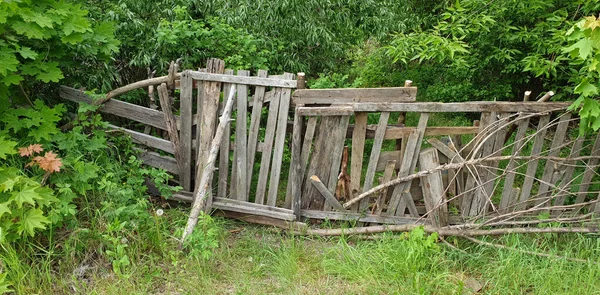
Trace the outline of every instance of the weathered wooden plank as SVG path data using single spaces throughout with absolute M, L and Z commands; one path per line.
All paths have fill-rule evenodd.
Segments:
M 302 210 L 301 215 L 308 218 L 328 220 L 342 220 L 362 222 L 372 223 L 395 224 L 423 224 L 425 221 L 418 218 L 407 217 L 389 216 L 382 216 L 370 214 L 366 214 L 351 212 L 322 211 L 317 210 Z
M 269 106 L 264 143 L 264 149 L 261 156 L 261 162 L 255 197 L 255 203 L 259 204 L 263 204 L 266 190 L 271 161 L 271 155 L 277 122 L 280 100 L 282 92 L 282 88 L 276 88 L 274 91 L 274 97 Z
M 376 172 L 380 172 L 385 170 L 389 161 L 392 161 L 396 162 L 395 165 L 395 169 L 399 169 L 401 165 L 400 164 L 398 160 L 399 159 L 401 158 L 401 151 L 396 150 L 398 151 L 382 151 L 380 154 L 378 162 L 376 168 Z
M 352 115 L 354 112 L 353 108 L 349 106 L 333 106 L 329 107 L 299 107 L 297 111 L 298 111 L 301 116 L 343 116 Z
M 283 220 L 291 221 L 295 220 L 295 216 L 291 210 L 287 213 L 278 212 L 267 210 L 261 207 L 257 207 L 261 205 L 259 204 L 244 202 L 242 206 L 242 204 L 238 204 L 232 203 L 233 199 L 220 199 L 213 201 L 212 207 L 217 209 L 243 213 L 270 217 Z
M 290 169 L 288 183 L 288 192 L 286 195 L 286 201 L 285 203 L 286 207 L 291 208 L 297 219 L 300 219 L 301 215 L 301 201 L 303 174 L 303 167 L 305 167 L 305 161 L 302 161 L 302 139 L 301 135 L 303 119 L 296 111 L 294 117 L 294 124 L 292 136 L 292 145 L 291 149 L 292 157 L 290 165 Z
M 192 171 L 192 109 L 193 81 L 189 74 L 189 71 L 184 71 L 181 75 L 180 106 L 180 118 L 181 122 L 180 137 L 180 146 L 181 164 L 183 173 L 180 177 L 181 186 L 182 186 L 184 190 L 191 191 L 192 189 L 191 177 Z
M 566 198 L 566 192 L 570 192 L 570 186 L 573 182 L 573 175 L 575 168 L 575 162 L 571 160 L 565 163 L 566 168 L 564 168 L 564 175 L 562 180 L 558 187 L 559 196 L 556 197 L 554 203 L 555 206 L 559 206 L 563 205 Z M 582 147 L 585 137 L 579 137 L 575 140 L 570 153 L 568 157 L 572 159 L 578 157 L 581 151 Z
M 586 199 L 587 195 L 589 194 L 588 190 L 590 186 L 594 176 L 596 173 L 596 167 L 599 161 L 598 158 L 594 158 L 589 160 L 586 168 L 583 174 L 582 180 L 580 185 L 578 191 L 575 203 L 583 203 Z M 590 155 L 594 156 L 596 157 L 600 157 L 600 131 L 597 136 Z
M 380 215 L 382 213 L 384 205 L 385 204 L 387 200 L 386 200 L 388 193 L 388 189 L 383 189 L 380 193 L 376 201 L 376 204 L 374 208 L 375 210 L 372 211 L 372 214 Z M 380 183 L 384 183 L 388 182 L 392 179 L 396 164 L 397 161 L 393 160 L 389 160 L 386 164 L 384 175 L 381 179 Z
M 123 133 L 130 136 L 133 142 L 145 145 L 149 147 L 158 149 L 171 154 L 174 154 L 173 144 L 168 140 L 167 140 L 143 133 L 128 129 L 117 126 L 108 123 L 108 127 L 114 130 L 118 130 Z
M 236 155 L 235 164 L 237 167 L 237 171 L 235 176 L 236 186 L 236 197 L 243 201 L 248 201 L 248 190 L 249 188 L 247 176 L 248 165 L 247 132 L 247 121 L 248 87 L 247 85 L 239 84 L 237 86 L 237 106 L 236 129 L 235 139 L 236 143 Z M 238 70 L 237 75 L 240 76 L 249 76 L 250 72 L 245 70 Z
M 530 196 L 533 185 L 535 178 L 535 174 L 538 168 L 538 164 L 539 160 L 534 158 L 528 163 L 524 181 L 521 191 L 519 202 L 516 207 L 517 211 L 523 209 L 528 205 L 526 203 Z M 548 124 L 550 119 L 550 115 L 544 115 L 539 118 L 537 131 L 534 137 L 534 141 L 531 153 L 531 156 L 538 156 L 542 149 L 547 129 Z
M 284 208 L 277 207 L 264 205 L 260 204 L 250 203 L 246 201 L 239 200 L 238 198 L 222 198 L 216 197 L 215 200 L 216 201 L 223 203 L 250 207 L 272 212 L 276 212 L 285 214 L 289 214 L 292 213 L 292 210 Z
M 293 104 L 332 104 L 355 103 L 379 103 L 402 102 L 414 102 L 416 99 L 417 87 L 389 87 L 387 88 L 356 88 L 334 89 L 306 89 L 296 90 L 293 95 Z
M 255 93 L 253 97 L 252 110 L 250 126 L 248 140 L 248 146 L 247 155 L 248 159 L 247 166 L 247 193 L 249 196 L 250 190 L 249 192 L 250 185 L 252 182 L 253 170 L 256 154 L 258 143 L 258 138 L 260 127 L 260 120 L 262 112 L 265 95 L 265 86 L 257 86 L 255 89 Z M 263 78 L 267 76 L 267 71 L 263 70 L 259 70 L 257 76 Z
M 372 188 L 377 164 L 381 150 L 382 145 L 386 127 L 388 123 L 390 112 L 382 112 L 380 116 L 379 122 L 370 157 L 368 165 L 365 176 L 365 180 L 363 186 L 363 190 L 366 191 Z M 359 210 L 363 210 L 362 206 Z
M 553 157 L 560 154 L 561 148 L 565 141 L 565 136 L 567 132 L 571 118 L 571 113 L 564 113 L 561 117 L 557 126 L 548 155 Z M 548 201 L 548 195 L 550 191 L 550 184 L 553 175 L 555 171 L 554 166 L 554 162 L 550 161 L 546 161 L 542 178 L 539 185 L 538 192 L 535 199 L 535 204 L 537 205 Z M 546 204 L 545 206 L 552 205 L 550 204 Z
M 197 94 L 196 109 L 197 107 L 196 114 L 196 118 L 203 118 L 203 114 L 202 109 L 204 98 L 204 81 L 195 81 L 197 85 Z M 195 145 L 196 153 L 200 150 L 200 140 L 198 140 L 199 136 L 202 134 L 201 131 L 202 124 L 197 122 L 197 119 L 194 123 L 196 126 L 196 131 L 195 135 L 196 135 Z M 197 69 L 202 72 L 206 72 L 206 69 Z M 196 166 L 199 165 L 198 159 L 196 159 Z M 228 138 L 228 136 L 226 133 L 225 137 Z M 226 130 L 230 128 L 226 127 Z
M 217 126 L 218 107 L 221 93 L 221 83 L 211 82 L 204 82 L 202 98 L 203 96 L 202 109 L 201 132 L 198 136 L 198 141 L 199 141 L 196 159 L 197 165 L 197 173 L 196 178 L 197 182 L 195 186 L 198 186 L 200 180 L 203 179 L 203 175 L 199 175 L 205 170 L 201 168 L 207 166 L 210 153 L 211 145 Z M 224 62 L 223 60 L 211 58 L 207 62 L 206 71 L 210 73 L 224 73 Z M 206 199 L 206 208 L 210 208 L 212 201 L 212 196 Z M 212 188 L 210 184 L 208 188 L 201 188 L 202 190 L 206 189 L 206 191 L 211 192 Z M 224 136 L 228 132 L 224 128 Z M 192 72 L 189 72 L 193 79 Z
M 293 80 L 293 76 L 284 74 L 284 79 L 279 79 L 259 77 L 241 76 L 233 76 L 221 74 L 207 72 L 190 71 L 190 74 L 193 79 L 198 80 L 239 84 L 259 86 L 266 86 L 286 88 L 296 88 L 297 84 L 296 80 Z
M 480 198 L 480 212 L 486 213 L 488 206 L 491 203 L 491 199 L 494 193 L 497 174 L 498 161 L 488 162 L 483 172 L 484 179 L 483 177 L 482 189 L 476 192 L 476 198 L 478 193 L 482 194 Z M 501 113 L 498 120 L 494 122 L 496 127 L 495 130 L 496 134 L 490 152 L 484 150 L 483 154 L 486 156 L 494 157 L 502 155 L 502 151 L 504 147 L 504 140 L 508 131 L 508 129 L 511 113 Z M 495 114 L 491 113 L 494 117 Z
M 224 134 L 222 140 L 221 146 L 219 152 L 219 170 L 218 187 L 217 196 L 221 198 L 225 198 L 229 197 L 228 193 L 228 188 L 229 184 L 228 180 L 229 176 L 229 165 L 231 144 L 230 140 L 231 134 L 231 123 L 228 122 L 224 129 Z M 231 91 L 235 91 L 233 89 L 234 85 L 227 83 L 223 85 L 223 97 L 229 97 Z M 225 72 L 228 73 L 228 71 L 232 74 L 233 70 L 226 70 Z M 232 181 L 235 178 L 231 177 Z
M 423 102 L 414 102 L 412 103 L 360 103 L 352 104 L 355 112 L 499 112 L 544 112 L 564 110 L 572 103 L 569 102 L 546 102 L 542 103 L 532 102 L 473 102 L 451 103 Z
M 335 127 L 335 131 L 332 135 L 330 142 L 332 146 L 332 152 L 330 156 L 332 160 L 331 163 L 329 175 L 329 179 L 327 183 L 327 187 L 330 192 L 335 192 L 338 178 L 340 171 L 341 162 L 345 144 L 345 136 L 347 128 L 350 118 L 350 116 L 341 116 L 339 125 Z M 330 210 L 332 207 L 325 204 L 325 210 Z
M 486 140 L 490 133 L 496 130 L 490 126 L 496 119 L 490 112 L 485 112 L 481 114 L 481 120 L 479 124 L 480 131 L 476 137 L 467 144 L 470 148 L 469 157 L 478 158 L 482 155 L 483 150 L 490 151 L 494 143 L 495 137 L 491 137 Z M 478 180 L 478 176 L 483 172 L 479 169 L 474 168 L 474 170 L 469 170 L 465 186 L 465 192 L 462 199 L 461 212 L 463 216 L 473 216 L 472 214 L 478 214 L 481 202 L 481 194 L 477 195 L 477 191 L 481 189 Z
M 301 188 L 305 173 L 308 162 L 310 151 L 312 144 L 313 138 L 315 133 L 316 125 L 318 117 L 309 117 L 308 122 L 306 125 L 304 138 L 299 139 L 302 144 L 300 152 L 299 173 L 298 177 L 300 181 L 300 195 L 301 193 Z M 292 199 L 292 188 L 288 183 L 288 189 L 287 187 L 285 206 L 288 207 Z M 294 123 L 298 123 L 299 125 L 294 127 L 300 130 L 303 122 L 296 122 L 296 117 L 301 118 L 297 112 L 295 112 L 295 116 Z M 287 182 L 291 184 L 292 176 L 290 172 L 290 177 Z M 296 132 L 292 132 L 292 136 L 294 136 Z
M 410 195 L 411 180 L 403 183 L 399 185 L 394 189 L 400 188 L 401 197 L 398 206 L 395 210 L 395 214 L 398 215 L 404 214 L 405 208 L 408 207 L 410 214 L 414 217 L 419 216 L 413 199 Z M 421 113 L 420 115 L 419 122 L 417 128 L 417 140 L 416 145 L 411 157 L 407 160 L 411 159 L 409 170 L 407 174 L 414 172 L 416 168 L 420 150 L 424 136 L 424 132 L 427 126 L 428 121 L 430 113 Z M 403 156 L 407 158 L 407 153 Z
M 448 212 L 446 196 L 445 196 L 441 172 L 438 171 L 421 178 L 421 185 L 425 204 L 427 212 L 430 212 L 428 218 L 432 225 L 438 227 L 448 225 Z M 421 171 L 432 169 L 440 165 L 437 151 L 434 147 L 421 152 L 419 158 L 419 165 Z
M 319 127 L 318 127 L 313 151 L 307 171 L 304 175 L 308 176 L 317 175 L 322 181 L 327 182 L 329 181 L 333 159 L 330 155 L 333 153 L 334 147 L 332 143 L 332 138 L 335 138 L 334 134 L 338 133 L 341 117 L 339 116 L 331 116 L 329 117 L 322 117 Z M 307 176 L 303 183 L 302 204 L 302 209 L 309 209 L 324 210 L 324 199 L 312 184 Z M 328 183 L 324 183 L 327 187 Z
M 436 138 L 429 138 L 427 141 L 440 152 L 448 158 L 450 162 L 456 162 L 463 159 L 462 158 L 462 157 L 448 146 L 438 139 Z
M 355 113 L 355 127 L 353 131 L 352 139 L 351 162 L 350 172 L 351 182 L 351 193 L 353 196 L 358 195 L 361 191 L 361 177 L 363 162 L 363 155 L 364 151 L 366 130 L 368 115 L 367 113 Z M 352 211 L 358 211 L 358 206 L 352 207 Z
M 164 130 L 168 130 L 165 122 L 163 113 L 160 111 L 113 99 L 111 99 L 103 104 L 99 111 L 101 112 L 118 116 L 158 128 Z M 84 102 L 89 104 L 93 103 L 93 99 L 81 91 L 67 86 L 60 86 L 60 97 L 67 100 L 79 103 Z
M 503 133 L 498 130 L 500 122 L 495 112 L 487 112 L 482 114 L 481 125 L 485 128 L 482 131 L 485 137 L 480 140 L 484 140 L 475 146 L 473 152 L 483 158 L 491 156 L 495 151 L 497 134 L 495 136 L 493 132 L 498 132 Z M 490 171 L 483 167 L 479 168 L 477 168 L 479 180 L 475 182 L 476 189 L 474 191 L 473 203 L 470 209 L 470 216 L 476 216 L 487 212 L 487 208 L 491 200 L 491 191 L 493 188 L 493 182 L 490 189 L 488 179 Z M 498 146 L 502 146 L 506 130 L 501 136 L 502 143 Z M 487 165 L 494 165 L 490 163 Z
M 420 146 L 419 142 L 419 132 L 415 129 L 409 136 L 407 142 L 404 154 L 402 158 L 402 162 L 400 166 L 400 170 L 398 172 L 398 178 L 402 177 L 407 176 L 415 169 L 411 170 L 411 165 L 413 157 L 413 153 L 417 150 L 417 146 Z M 396 215 L 397 209 L 401 200 L 404 187 L 403 185 L 396 185 L 393 190 L 386 212 L 389 215 Z M 398 213 L 403 214 L 404 212 Z
M 157 89 L 162 112 L 164 115 L 164 120 L 167 127 L 167 132 L 173 148 L 175 158 L 179 167 L 178 174 L 180 176 L 180 180 L 185 178 L 184 174 L 188 174 L 184 168 L 185 166 L 183 163 L 182 154 L 179 135 L 176 125 L 175 119 L 171 109 L 171 102 L 167 88 L 166 84 L 164 83 L 159 85 Z M 189 186 L 184 188 L 184 190 L 191 191 Z
M 499 211 L 504 212 L 514 205 L 517 200 L 513 197 L 515 192 L 513 186 L 516 174 L 514 170 L 517 168 L 517 161 L 511 159 L 506 167 L 506 173 L 502 195 L 500 204 L 499 205 Z M 530 120 L 527 116 L 523 118 L 516 118 L 519 122 L 517 132 L 514 138 L 512 151 L 511 156 L 519 156 L 521 152 L 523 146 L 526 140 L 525 136 L 528 129 L 529 124 Z
M 281 173 L 283 156 L 285 144 L 285 139 L 291 95 L 291 89 L 287 88 L 282 88 L 281 100 L 279 104 L 279 108 L 275 141 L 273 153 L 273 160 L 270 179 L 267 202 L 267 205 L 275 206 L 277 200 L 279 184 Z M 284 77 L 291 79 L 293 79 L 293 74 L 285 73 Z
M 175 158 L 165 156 L 161 156 L 160 154 L 139 149 L 140 152 L 139 157 L 143 162 L 145 164 L 156 168 L 163 169 L 175 175 L 179 175 L 179 167 Z
M 327 203 L 335 209 L 339 211 L 346 211 L 346 209 L 341 205 L 330 191 L 320 180 L 316 175 L 314 175 L 309 178 L 315 187 L 321 194 Z

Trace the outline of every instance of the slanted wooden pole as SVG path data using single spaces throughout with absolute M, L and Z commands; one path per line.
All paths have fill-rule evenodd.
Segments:
M 226 124 L 230 121 L 235 92 L 236 94 L 235 88 L 233 86 L 228 98 L 222 114 L 219 120 L 219 124 L 217 128 L 216 133 L 212 141 L 209 154 L 205 166 L 198 166 L 197 175 L 202 175 L 199 183 L 196 187 L 194 195 L 194 201 L 186 227 L 182 236 L 181 242 L 183 243 L 187 236 L 191 235 L 198 221 L 198 217 L 201 212 L 205 211 L 206 207 L 206 202 L 210 194 L 209 190 L 215 168 L 214 165 L 224 132 Z
M 537 100 L 537 102 L 545 102 L 549 100 L 552 96 L 554 96 L 555 93 L 552 91 L 548 91 L 543 97 Z

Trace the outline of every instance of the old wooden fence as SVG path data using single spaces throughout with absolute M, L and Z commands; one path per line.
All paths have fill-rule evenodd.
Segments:
M 206 68 L 198 71 L 187 70 L 180 73 L 172 68 L 169 76 L 150 79 L 114 92 L 118 94 L 134 89 L 149 87 L 149 108 L 114 99 L 104 100 L 100 112 L 119 117 L 120 126 L 110 126 L 127 134 L 142 147 L 140 157 L 148 165 L 164 169 L 173 174 L 183 190 L 173 198 L 192 202 L 197 167 L 205 165 L 208 148 L 213 138 L 223 99 L 235 90 L 236 100 L 233 118 L 222 141 L 212 192 L 212 208 L 221 210 L 232 216 L 260 223 L 278 224 L 309 219 L 345 220 L 366 224 L 395 224 L 428 223 L 438 226 L 470 223 L 478 219 L 496 222 L 515 221 L 545 212 L 553 216 L 572 218 L 600 210 L 597 205 L 600 177 L 597 170 L 600 153 L 600 135 L 577 136 L 577 118 L 566 110 L 568 103 L 546 102 L 486 102 L 440 103 L 415 102 L 417 89 L 408 83 L 403 87 L 368 89 L 303 89 L 303 76 L 297 81 L 294 74 L 269 75 L 264 70 L 251 77 L 249 70 L 225 71 L 223 61 L 210 59 Z M 479 120 L 467 126 L 434 126 L 430 119 L 440 113 L 470 113 Z M 61 97 L 71 101 L 93 103 L 92 99 L 79 90 L 61 86 Z M 153 98 L 155 84 L 159 95 L 160 111 Z

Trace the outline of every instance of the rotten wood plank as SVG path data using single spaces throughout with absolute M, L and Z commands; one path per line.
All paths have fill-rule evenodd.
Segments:
M 247 193 L 249 196 L 250 192 L 249 189 L 252 182 L 253 170 L 257 149 L 258 143 L 258 138 L 260 127 L 260 120 L 264 103 L 265 93 L 266 88 L 263 86 L 256 86 L 255 91 L 253 98 L 251 120 L 248 139 L 248 150 L 247 154 L 248 158 L 247 167 L 249 168 L 247 172 L 247 178 L 248 188 Z M 263 70 L 259 70 L 257 76 L 262 78 L 267 77 L 267 71 Z
M 180 155 L 182 163 L 181 163 L 183 174 L 180 175 L 180 182 L 184 190 L 188 191 L 192 190 L 192 131 L 192 103 L 193 81 L 189 74 L 189 71 L 184 71 L 181 75 L 180 106 L 180 118 L 181 122 L 180 137 Z
M 513 198 L 515 192 L 513 187 L 514 181 L 516 176 L 515 169 L 517 169 L 518 162 L 513 159 L 510 159 L 506 167 L 506 173 L 502 195 L 500 204 L 499 205 L 499 211 L 504 212 L 516 204 L 517 199 Z M 517 132 L 514 138 L 513 143 L 512 156 L 519 156 L 524 145 L 526 141 L 526 137 L 525 136 L 529 126 L 530 118 L 526 117 L 520 118 L 515 119 L 519 121 L 518 126 Z
M 274 91 L 274 99 L 269 103 L 268 118 L 267 117 L 264 145 L 264 149 L 261 156 L 261 161 L 259 174 L 255 196 L 255 203 L 259 204 L 263 204 L 266 192 L 269 170 L 271 162 L 271 154 L 274 140 L 280 101 L 282 89 L 277 87 Z
M 363 158 L 365 142 L 366 129 L 367 125 L 368 113 L 355 113 L 355 127 L 353 131 L 352 139 L 351 162 L 350 172 L 351 180 L 351 193 L 353 197 L 357 195 L 361 192 L 361 177 L 363 162 Z M 352 210 L 358 212 L 358 205 L 354 207 L 353 206 Z
M 519 202 L 516 206 L 516 210 L 521 210 L 527 207 L 526 203 L 529 199 L 535 178 L 535 174 L 538 168 L 538 164 L 539 160 L 533 158 L 528 164 L 523 185 L 522 186 Z M 534 137 L 534 141 L 531 153 L 531 156 L 536 156 L 540 155 L 542 149 L 550 118 L 550 115 L 544 115 L 539 118 L 537 131 Z

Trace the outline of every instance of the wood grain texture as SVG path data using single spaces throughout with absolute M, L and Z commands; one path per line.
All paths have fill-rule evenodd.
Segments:
M 189 71 L 184 71 L 181 75 L 180 106 L 180 118 L 181 122 L 180 137 L 180 150 L 181 164 L 183 173 L 180 177 L 181 185 L 185 191 L 192 191 L 192 161 L 196 160 L 192 158 L 192 109 L 193 81 L 189 74 Z
M 290 105 L 291 93 L 291 89 L 287 88 L 283 88 L 280 100 L 275 141 L 273 153 L 273 159 L 270 178 L 267 202 L 267 205 L 275 206 L 277 200 L 279 188 L 279 182 L 281 174 L 282 164 L 285 145 L 285 140 L 287 124 L 289 114 L 288 114 Z M 293 74 L 285 73 L 284 78 L 293 79 Z
M 330 107 L 302 107 L 298 108 L 297 112 L 302 116 L 339 116 L 352 115 L 354 112 L 353 108 L 349 106 L 334 106 Z
M 531 102 L 474 102 L 452 103 L 420 102 L 412 103 L 359 103 L 351 105 L 355 112 L 499 112 L 544 112 L 565 110 L 572 103 L 566 102 L 547 102 L 543 103 Z
M 438 227 L 448 225 L 448 214 L 447 201 L 443 185 L 441 172 L 438 171 L 421 178 L 422 189 L 426 210 L 429 212 L 428 219 L 433 226 Z M 422 171 L 432 169 L 440 165 L 437 149 L 431 148 L 420 152 L 419 161 L 420 170 Z
M 264 101 L 265 95 L 265 90 L 266 90 L 264 86 L 255 86 L 255 92 L 252 98 L 252 110 L 250 126 L 249 130 L 248 143 L 248 148 L 247 155 L 248 159 L 247 166 L 249 168 L 247 172 L 247 179 L 248 187 L 247 194 L 250 194 L 250 190 L 249 190 L 252 179 L 258 143 L 258 137 L 260 129 L 260 121 L 263 108 Z M 257 76 L 262 78 L 267 77 L 267 71 L 263 70 L 259 70 Z
M 579 187 L 575 203 L 583 203 L 586 199 L 589 194 L 588 190 L 591 184 L 597 168 L 594 168 L 598 165 L 599 159 L 590 159 L 587 164 L 587 166 L 584 172 L 581 183 Z M 597 157 L 600 157 L 600 131 L 596 138 L 593 146 L 590 155 Z
M 539 160 L 533 158 L 528 164 L 526 174 L 521 191 L 519 202 L 516 207 L 516 210 L 521 210 L 527 207 L 526 203 L 529 199 L 535 178 L 535 174 L 538 168 L 538 164 Z M 536 135 L 534 137 L 534 142 L 530 156 L 535 156 L 540 155 L 543 146 L 544 140 L 546 133 L 548 124 L 550 119 L 550 115 L 542 115 L 539 119 Z
M 331 163 L 328 182 L 327 183 L 327 187 L 330 192 L 335 192 L 338 178 L 340 174 L 340 169 L 345 143 L 345 136 L 349 122 L 351 116 L 341 116 L 339 125 L 335 127 L 335 131 L 332 135 L 332 137 L 330 140 L 330 144 L 332 145 L 331 154 Z M 329 210 L 333 207 L 326 205 L 324 210 Z
M 289 75 L 281 79 L 259 77 L 239 76 L 235 76 L 225 75 L 221 73 L 214 73 L 210 71 L 207 74 L 206 72 L 190 71 L 190 75 L 196 80 L 219 82 L 259 86 L 266 86 L 286 88 L 296 88 L 297 84 L 296 80 L 293 80 L 293 76 Z
M 225 198 L 230 197 L 228 193 L 232 190 L 228 190 L 229 184 L 228 180 L 230 173 L 230 164 L 229 166 L 231 144 L 230 140 L 231 134 L 231 124 L 229 121 L 224 128 L 224 133 L 219 153 L 219 172 L 217 188 L 217 196 L 221 198 Z M 227 83 L 223 85 L 223 97 L 228 97 L 233 90 L 234 84 Z M 228 73 L 227 71 L 224 72 Z
M 351 163 L 350 169 L 351 187 L 351 193 L 353 197 L 361 193 L 361 179 L 365 141 L 368 113 L 355 113 L 355 127 L 353 131 L 352 138 Z M 352 207 L 352 211 L 358 212 L 359 206 Z
M 315 187 L 323 197 L 328 204 L 333 207 L 333 209 L 343 212 L 347 210 L 339 203 L 335 197 L 331 192 L 321 181 L 316 175 L 310 176 L 310 180 Z
M 178 131 L 176 125 L 175 119 L 171 109 L 171 101 L 167 87 L 165 83 L 162 84 L 157 87 L 159 99 L 165 123 L 167 127 L 167 132 L 173 148 L 175 158 L 177 162 L 178 167 L 178 175 L 180 176 L 180 180 L 190 178 L 190 173 L 185 170 L 186 165 L 184 165 L 182 155 L 182 151 L 180 143 L 180 139 Z M 191 191 L 191 189 L 188 185 L 188 187 L 184 187 L 184 190 Z
M 140 144 L 163 151 L 174 155 L 174 149 L 172 144 L 170 141 L 147 134 L 128 129 L 117 126 L 108 123 L 108 127 L 113 130 L 117 130 L 131 137 L 132 141 L 136 143 Z
M 296 90 L 293 95 L 293 104 L 333 104 L 356 103 L 367 103 L 414 102 L 416 99 L 417 87 L 390 87 L 388 88 L 356 88 L 334 89 L 306 89 Z
M 243 84 L 237 84 L 237 110 L 236 125 L 235 142 L 236 156 L 235 160 L 236 170 L 235 180 L 237 184 L 236 187 L 236 196 L 239 200 L 246 201 L 248 200 L 248 190 L 249 188 L 247 176 L 248 153 L 247 144 L 248 139 L 247 128 L 247 116 L 248 90 L 248 86 Z M 250 72 L 245 70 L 238 70 L 237 76 L 249 76 Z
M 265 137 L 263 143 L 264 149 L 261 156 L 260 168 L 255 197 L 255 203 L 260 204 L 264 204 L 265 197 L 268 180 L 268 175 L 270 170 L 271 160 L 271 155 L 273 147 L 273 142 L 275 137 L 279 106 L 282 90 L 281 88 L 275 88 L 273 98 L 269 105 L 268 114 L 266 125 Z
M 511 159 L 506 167 L 506 175 L 504 179 L 504 185 L 500 204 L 499 205 L 499 209 L 501 212 L 505 212 L 514 205 L 517 200 L 514 197 L 515 192 L 513 186 L 516 175 L 515 171 L 514 171 L 517 167 L 518 162 Z M 524 145 L 526 140 L 525 136 L 528 129 L 530 118 L 517 118 L 518 122 L 518 128 L 514 138 L 511 156 L 519 156 Z

